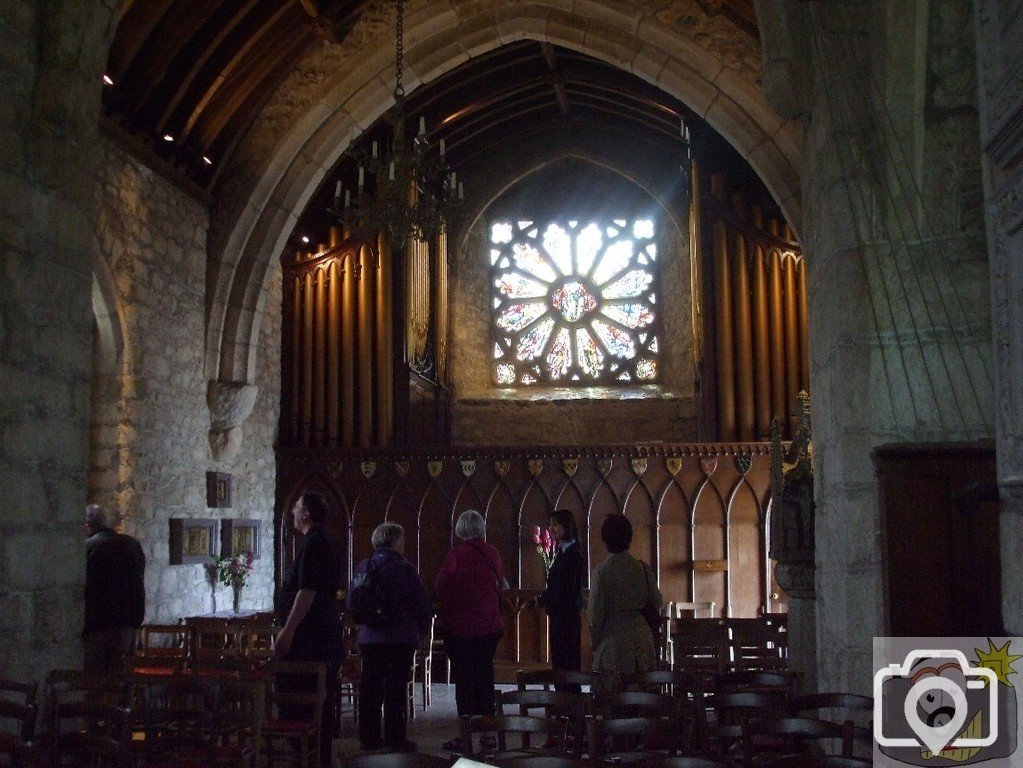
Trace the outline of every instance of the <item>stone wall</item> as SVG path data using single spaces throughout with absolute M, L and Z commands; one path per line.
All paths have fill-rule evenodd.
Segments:
M 805 188 L 804 243 L 808 259 L 817 513 L 818 674 L 821 689 L 869 692 L 872 675 L 871 637 L 884 634 L 881 515 L 871 449 L 885 443 L 974 439 L 992 434 L 991 347 L 984 238 L 978 215 L 979 168 L 960 159 L 977 154 L 970 17 L 961 3 L 931 3 L 920 18 L 902 19 L 899 12 L 868 14 L 870 4 L 802 7 L 813 42 L 816 101 L 808 124 Z
M 657 297 L 661 320 L 661 384 L 628 387 L 552 388 L 498 388 L 491 383 L 491 358 L 492 352 L 489 263 L 484 224 L 478 224 L 465 240 L 465 245 L 455 253 L 451 269 L 451 335 L 449 375 L 452 392 L 452 443 L 460 445 L 559 445 L 698 440 L 698 410 L 693 394 L 695 369 L 688 240 L 670 226 L 661 245 L 661 287 Z
M 112 277 L 116 314 L 123 319 L 123 346 L 115 386 L 99 371 L 95 389 L 108 397 L 97 395 L 93 436 L 93 494 L 121 516 L 123 529 L 139 539 L 147 556 L 147 621 L 164 621 L 230 607 L 230 589 L 215 583 L 202 565 L 169 565 L 169 518 L 242 518 L 259 520 L 262 553 L 242 602 L 245 607 L 268 607 L 272 599 L 272 529 L 275 468 L 273 450 L 279 404 L 279 351 L 280 275 L 273 282 L 267 305 L 272 316 L 263 323 L 258 352 L 258 403 L 244 427 L 241 452 L 230 462 L 213 462 L 207 437 L 210 427 L 204 366 L 204 320 L 207 214 L 204 208 L 133 158 L 106 145 L 98 187 L 101 204 L 96 230 L 96 250 Z M 216 510 L 206 508 L 205 474 L 208 470 L 233 474 L 232 509 Z M 114 468 L 117 483 L 102 480 L 100 473 L 112 474 Z M 98 423 L 116 413 L 116 423 Z
M 87 436 L 91 358 L 90 257 L 89 236 L 94 207 L 90 186 L 98 128 L 100 75 L 113 29 L 113 1 L 58 5 L 30 0 L 9 0 L 0 5 L 0 231 L 0 497 L 0 675 L 39 679 L 48 668 L 80 664 L 81 595 L 84 578 L 84 550 L 81 525 L 86 494 Z

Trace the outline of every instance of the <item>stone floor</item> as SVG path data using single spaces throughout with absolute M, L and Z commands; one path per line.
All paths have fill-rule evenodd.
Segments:
M 408 737 L 419 745 L 419 751 L 445 757 L 450 757 L 450 753 L 442 749 L 441 744 L 456 735 L 458 726 L 454 695 L 454 686 L 441 683 L 432 685 L 432 704 L 425 712 L 422 707 L 422 685 L 417 683 L 415 696 L 416 702 L 415 718 L 409 722 Z M 357 728 L 349 707 L 343 715 L 341 738 L 335 740 L 335 763 L 339 766 L 343 766 L 345 757 L 359 752 Z M 510 689 L 515 687 L 498 685 L 498 689 Z

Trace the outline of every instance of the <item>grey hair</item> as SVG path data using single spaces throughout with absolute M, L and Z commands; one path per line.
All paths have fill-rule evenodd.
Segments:
M 107 514 L 103 506 L 98 504 L 89 504 L 86 508 L 86 524 L 93 528 L 101 528 L 108 527 L 108 519 Z
M 399 524 L 391 522 L 384 522 L 377 526 L 374 530 L 371 537 L 371 543 L 374 549 L 384 547 L 392 548 L 404 538 L 404 528 Z
M 455 526 L 455 535 L 463 541 L 475 538 L 484 538 L 486 531 L 486 521 L 478 511 L 469 509 L 460 514 Z

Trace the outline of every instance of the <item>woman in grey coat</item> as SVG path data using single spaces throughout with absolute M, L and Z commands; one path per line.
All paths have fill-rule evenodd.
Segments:
M 599 690 L 616 689 L 621 674 L 653 669 L 656 662 L 656 650 L 653 636 L 642 612 L 647 604 L 659 609 L 664 602 L 652 572 L 645 564 L 627 553 L 633 534 L 632 525 L 623 514 L 610 514 L 601 527 L 601 537 L 610 554 L 597 569 L 593 577 L 588 608 L 588 616 L 594 653 L 592 668 L 597 678 L 595 684 Z

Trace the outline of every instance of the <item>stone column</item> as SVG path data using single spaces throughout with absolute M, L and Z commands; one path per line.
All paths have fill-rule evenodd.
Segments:
M 95 169 L 102 69 L 113 28 L 112 2 L 40 3 L 35 0 L 9 0 L 0 5 L 0 43 L 4 50 L 4 86 L 0 91 L 0 186 L 3 202 L 0 206 L 0 308 L 0 485 L 4 496 L 0 521 L 0 674 L 21 679 L 42 677 L 48 668 L 75 666 L 81 663 L 82 591 L 85 571 L 82 526 L 86 496 L 88 423 L 92 336 L 90 240 L 95 206 L 91 183 Z
M 995 414 L 999 487 L 1001 497 L 1002 607 L 1005 629 L 1012 635 L 1023 633 L 1023 583 L 1017 578 L 1019 553 L 1023 550 L 1023 306 L 1019 297 L 1023 294 L 1023 166 L 1015 161 L 1023 150 L 1023 20 L 1010 0 L 974 0 L 985 207 L 991 280 L 991 304 L 996 373 Z

